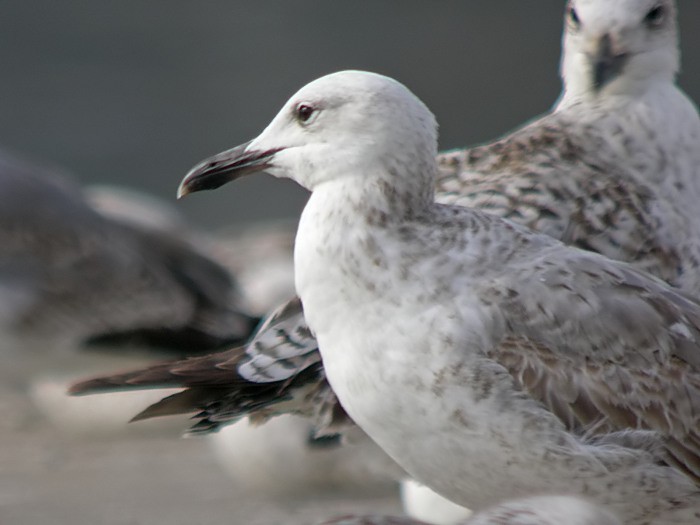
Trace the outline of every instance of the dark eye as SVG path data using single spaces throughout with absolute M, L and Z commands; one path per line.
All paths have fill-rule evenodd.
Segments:
M 300 123 L 308 123 L 313 116 L 316 112 L 316 110 L 313 106 L 306 104 L 301 103 L 296 108 L 296 116 Z
M 571 5 L 567 11 L 567 21 L 570 27 L 575 30 L 579 29 L 581 25 L 581 22 L 575 9 Z
M 650 10 L 645 17 L 644 21 L 647 25 L 651 27 L 655 27 L 661 24 L 665 17 L 665 11 L 662 5 L 658 5 Z

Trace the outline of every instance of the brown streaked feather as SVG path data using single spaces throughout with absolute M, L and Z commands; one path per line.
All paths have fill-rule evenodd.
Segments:
M 600 375 L 594 375 L 592 381 L 582 382 L 579 375 L 588 375 L 596 370 L 583 368 L 578 372 L 570 372 L 565 376 L 553 372 L 551 380 L 532 383 L 527 381 L 533 375 L 521 374 L 520 366 L 546 366 L 543 361 L 535 365 L 532 356 L 528 356 L 527 365 L 520 355 L 508 353 L 518 349 L 512 341 L 508 344 L 509 350 L 504 346 L 494 352 L 500 355 L 499 360 L 511 373 L 532 396 L 540 401 L 551 411 L 571 430 L 582 436 L 601 436 L 614 431 L 629 429 L 644 429 L 658 431 L 673 465 L 679 466 L 695 480 L 700 482 L 700 453 L 698 427 L 683 430 L 683 424 L 678 421 L 680 415 L 670 413 L 673 403 L 669 400 L 675 394 L 675 387 L 665 394 L 657 390 L 657 383 L 643 385 L 639 395 L 647 397 L 646 403 L 642 398 L 638 404 L 631 403 L 629 399 L 623 400 L 616 397 L 615 392 L 606 387 Z M 558 389 L 569 390 L 572 384 L 580 388 L 575 398 L 568 402 L 558 395 Z M 666 400 L 654 399 L 659 396 Z M 533 349 L 529 343 L 526 348 Z
M 192 387 L 171 395 L 164 398 L 148 407 L 133 417 L 129 422 L 134 422 L 151 418 L 174 415 L 189 414 L 201 410 L 201 407 L 207 406 L 216 401 L 226 394 L 226 389 L 216 388 L 196 388 Z
M 512 271 L 500 281 L 485 286 L 485 295 L 498 294 L 501 299 L 499 305 L 509 332 L 499 345 L 490 352 L 491 357 L 507 368 L 518 385 L 540 401 L 572 430 L 582 436 L 632 429 L 656 431 L 665 445 L 670 462 L 680 464 L 696 481 L 700 481 L 700 378 L 700 306 L 682 294 L 626 265 L 613 263 L 595 255 L 581 254 L 580 258 L 568 260 L 567 271 L 554 271 L 543 258 L 539 266 L 528 268 L 528 280 Z M 501 288 L 511 291 L 506 298 Z M 544 298 L 538 303 L 534 297 Z
M 245 348 L 239 347 L 224 352 L 181 360 L 161 363 L 144 368 L 106 376 L 102 376 L 78 382 L 70 387 L 69 394 L 74 395 L 80 395 L 126 389 L 145 388 L 188 387 L 199 385 L 214 386 L 229 385 L 236 380 L 235 368 L 234 364 L 244 356 Z
M 552 112 L 490 144 L 440 153 L 437 158 L 439 171 L 436 183 L 436 197 L 438 202 L 478 209 L 509 220 L 560 240 L 566 244 L 602 254 L 613 259 L 632 262 L 638 268 L 649 272 L 676 286 L 700 293 L 700 247 L 693 235 L 682 235 L 697 231 L 692 210 L 680 208 L 673 197 L 663 195 L 635 172 L 627 169 L 599 135 L 599 124 L 589 115 L 592 125 L 586 126 L 565 112 Z

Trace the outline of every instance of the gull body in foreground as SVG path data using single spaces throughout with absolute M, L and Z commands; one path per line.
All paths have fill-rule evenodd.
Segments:
M 289 100 L 258 138 L 197 167 L 182 182 L 180 194 L 217 187 L 242 175 L 259 172 L 291 178 L 312 192 L 301 218 L 295 244 L 295 282 L 307 320 L 318 341 L 328 380 L 350 417 L 412 476 L 454 501 L 477 510 L 506 499 L 560 492 L 582 495 L 610 509 L 626 523 L 695 523 L 700 517 L 698 407 L 700 403 L 700 305 L 663 282 L 624 263 L 575 248 L 479 210 L 434 203 L 437 127 L 431 112 L 404 85 L 380 75 L 350 71 L 326 76 L 305 86 Z
M 562 97 L 551 113 L 489 145 L 438 155 L 437 201 L 480 208 L 560 239 L 567 243 L 627 261 L 695 294 L 699 291 L 698 248 L 697 170 L 700 165 L 700 122 L 694 105 L 673 82 L 679 62 L 674 2 L 667 1 L 629 0 L 612 4 L 606 0 L 580 0 L 569 2 L 565 15 Z M 210 430 L 251 413 L 257 421 L 276 413 L 297 412 L 316 417 L 320 426 L 344 421 L 342 411 L 326 381 L 315 339 L 306 326 L 300 302 L 293 300 L 275 313 L 247 347 L 193 361 L 167 365 L 84 384 L 84 389 L 167 384 L 191 387 L 184 396 L 174 396 L 146 411 L 143 416 L 200 410 L 201 423 L 194 430 Z M 207 384 L 227 387 L 214 392 Z

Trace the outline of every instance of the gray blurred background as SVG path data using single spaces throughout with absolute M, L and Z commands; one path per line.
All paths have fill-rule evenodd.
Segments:
M 3 2 L 0 20 L 0 145 L 25 156 L 68 169 L 83 183 L 105 182 L 132 185 L 172 200 L 178 183 L 188 168 L 204 157 L 252 138 L 264 127 L 288 97 L 306 82 L 329 72 L 349 68 L 367 69 L 393 76 L 409 86 L 430 106 L 440 121 L 442 149 L 488 140 L 548 109 L 559 93 L 558 64 L 563 0 L 483 0 L 479 1 L 361 0 L 152 1 L 134 0 L 102 2 L 42 0 Z M 297 216 L 307 196 L 291 182 L 260 177 L 248 179 L 217 192 L 195 195 L 179 205 L 197 224 L 212 226 L 268 218 Z M 693 98 L 700 101 L 700 1 L 680 0 L 683 67 L 680 83 Z

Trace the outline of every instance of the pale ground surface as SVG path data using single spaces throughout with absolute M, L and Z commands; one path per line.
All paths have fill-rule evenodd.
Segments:
M 308 493 L 297 490 L 295 496 L 252 494 L 226 476 L 204 439 L 179 439 L 179 431 L 187 423 L 181 420 L 126 425 L 125 414 L 131 414 L 134 407 L 149 402 L 129 400 L 121 407 L 103 397 L 93 405 L 71 403 L 87 403 L 87 398 L 66 398 L 64 405 L 60 386 L 66 374 L 77 376 L 132 366 L 144 359 L 133 357 L 117 359 L 99 354 L 62 357 L 51 362 L 45 358 L 28 359 L 20 355 L 2 356 L 8 359 L 0 371 L 0 523 L 31 525 L 95 524 L 102 525 L 207 525 L 212 524 L 309 525 L 325 517 L 345 512 L 373 512 L 400 513 L 398 499 L 393 496 Z M 52 412 L 53 423 L 41 412 Z

